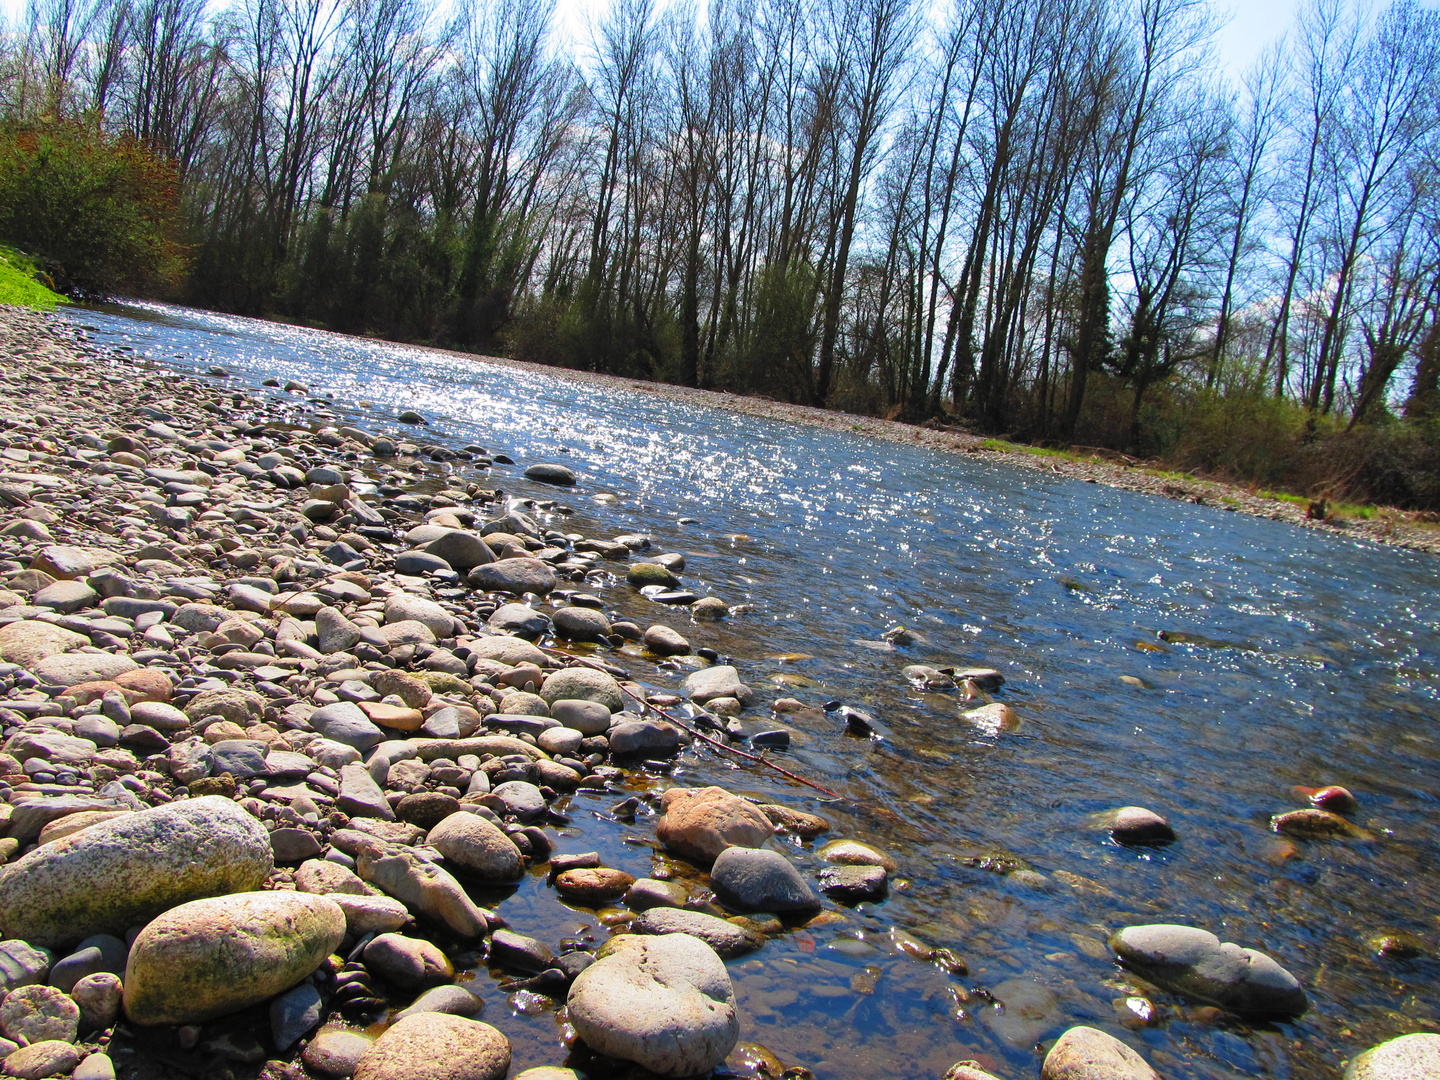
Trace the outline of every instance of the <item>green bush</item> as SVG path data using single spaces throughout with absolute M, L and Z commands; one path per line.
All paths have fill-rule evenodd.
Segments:
M 179 242 L 178 176 L 172 166 L 133 140 L 108 136 L 85 122 L 48 120 L 0 126 L 0 239 L 33 255 L 65 291 L 83 295 L 103 295 L 115 292 L 165 294 L 176 289 L 185 273 L 185 250 Z

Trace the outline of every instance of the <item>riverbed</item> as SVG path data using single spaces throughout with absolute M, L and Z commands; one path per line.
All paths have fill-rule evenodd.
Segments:
M 726 600 L 733 616 L 689 636 L 731 658 L 764 700 L 843 701 L 875 716 L 875 738 L 845 737 L 843 724 L 819 709 L 776 716 L 793 740 L 775 759 L 842 796 L 832 800 L 704 749 L 687 751 L 672 770 L 634 776 L 637 790 L 712 782 L 826 815 L 843 834 L 883 847 L 899 864 L 889 899 L 731 962 L 745 1039 L 826 1080 L 939 1075 L 958 1058 L 978 1058 L 1003 1078 L 1035 1075 L 1044 1043 L 1077 1022 L 1124 1031 L 1165 1078 L 1339 1077 L 1343 1060 L 1392 1035 L 1440 1028 L 1436 959 L 1380 959 L 1369 942 L 1378 931 L 1411 931 L 1433 947 L 1440 896 L 1434 828 L 1440 793 L 1434 723 L 1440 715 L 1440 613 L 1433 557 L 1019 467 L 1005 461 L 711 408 L 653 393 L 414 348 L 157 305 L 66 313 L 99 344 L 130 348 L 187 375 L 222 367 L 237 390 L 296 380 L 309 392 L 285 394 L 297 423 L 338 422 L 418 437 L 394 418 L 406 408 L 428 417 L 421 440 L 506 454 L 519 465 L 452 471 L 519 496 L 555 500 L 556 490 L 523 480 L 524 463 L 564 461 L 580 478 L 548 521 L 595 537 L 645 531 L 659 550 L 686 554 L 685 586 Z M 1155 990 L 1117 969 L 1104 943 L 1109 931 L 1138 922 L 1185 922 L 1272 954 L 1306 985 L 1312 1009 L 1291 1024 L 1244 1023 Z M 558 851 L 601 850 L 608 864 L 641 876 L 679 869 L 653 846 L 653 827 L 614 820 L 608 798 L 577 793 Z M 486 970 L 470 982 L 514 1047 L 516 1068 L 563 1061 L 560 1019 L 544 999 L 506 993 Z M 1269 830 L 1270 815 L 1302 805 L 1290 787 L 1329 783 L 1355 791 L 1371 841 L 1284 841 Z M 1007 682 L 992 696 L 1018 712 L 1020 728 L 991 734 L 964 721 L 957 694 L 916 691 L 900 674 L 907 664 L 997 667 Z M 547 939 L 609 933 L 603 921 L 558 903 L 540 873 L 491 903 L 524 932 Z M 1163 813 L 1180 838 L 1167 849 L 1120 848 L 1092 816 L 1130 803 Z M 619 583 L 600 594 L 607 607 L 642 621 L 672 616 Z M 608 656 L 650 687 L 673 689 L 679 676 L 636 653 Z M 912 959 L 897 944 L 905 934 L 964 959 L 968 975 Z M 763 705 L 743 718 L 753 730 L 773 725 Z M 910 645 L 885 639 L 894 626 L 908 628 Z M 808 844 L 788 850 L 805 867 Z

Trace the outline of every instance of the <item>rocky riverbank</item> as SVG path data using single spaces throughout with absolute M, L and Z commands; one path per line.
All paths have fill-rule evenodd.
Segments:
M 884 901 L 896 860 L 800 806 L 746 799 L 718 787 L 633 788 L 634 775 L 660 776 L 698 738 L 716 749 L 784 745 L 791 698 L 767 703 L 704 640 L 729 613 L 723 598 L 686 591 L 683 555 L 653 551 L 646 536 L 589 537 L 563 529 L 563 505 L 512 499 L 452 469 L 489 460 L 483 447 L 438 448 L 394 434 L 298 423 L 280 401 L 159 372 L 135 357 L 100 353 L 51 318 L 0 311 L 0 896 L 0 1070 L 13 1077 L 355 1077 L 359 1080 L 501 1080 L 512 1068 L 506 1016 L 487 1018 L 465 978 L 490 977 L 563 1009 L 552 1065 L 522 1073 L 528 1080 L 566 1080 L 630 1068 L 681 1078 L 726 1066 L 747 1075 L 802 1078 L 755 1047 L 737 1048 L 741 1019 L 726 962 Z M 1246 1016 L 1293 1017 L 1309 1004 L 1300 982 L 1270 957 L 1189 927 L 1130 926 L 1110 941 L 1117 960 L 1158 987 Z M 611 939 L 538 937 L 481 902 L 529 874 L 577 913 L 606 911 Z M 1154 1077 L 1135 1049 L 1097 1028 L 1075 1027 L 1051 1046 L 1041 1073 L 1048 1080 Z M 601 806 L 685 872 L 636 878 L 586 850 L 558 853 L 560 831 L 572 844 Z M 906 678 L 992 700 L 963 714 L 976 726 L 1004 730 L 1011 718 L 998 672 L 911 667 Z M 1356 1078 L 1432 1077 L 1440 1037 L 1411 1035 L 1356 1062 Z M 1108 825 L 1118 843 L 1166 843 L 1169 826 L 1142 808 L 1122 808 Z M 896 949 L 961 976 L 963 960 L 896 931 Z M 641 593 L 667 617 L 644 625 L 617 615 L 615 600 Z M 1346 819 L 1319 808 L 1279 831 L 1335 832 Z M 641 685 L 618 663 L 638 656 L 675 685 Z M 527 475 L 564 488 L 564 467 L 535 461 Z M 865 715 L 840 707 L 836 723 L 864 733 Z M 980 1064 L 959 1063 L 955 1080 L 992 1077 Z M 802 842 L 820 868 L 796 864 Z

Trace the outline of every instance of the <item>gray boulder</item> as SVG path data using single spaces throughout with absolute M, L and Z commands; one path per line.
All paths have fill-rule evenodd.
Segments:
M 540 696 L 550 705 L 559 700 L 585 700 L 601 703 L 613 714 L 624 709 L 624 696 L 618 682 L 610 674 L 591 668 L 579 666 L 555 671 L 546 677 L 540 689 Z
M 307 977 L 339 945 L 345 934 L 345 915 L 331 900 L 314 894 L 280 890 L 198 900 L 169 910 L 144 927 L 131 948 L 123 981 L 124 1010 L 131 1021 L 142 1026 L 200 1022 L 262 1002 Z
M 705 942 L 685 934 L 670 934 L 656 937 L 623 936 L 608 943 L 600 959 L 580 973 L 570 988 L 567 1003 L 570 1021 L 586 1044 L 602 1054 L 630 1061 L 665 1077 L 687 1077 L 706 1073 L 724 1061 L 738 1040 L 739 1028 L 732 985 L 721 958 Z
M 529 466 L 525 471 L 525 477 L 531 480 L 558 486 L 573 486 L 576 481 L 575 473 L 566 466 L 554 463 L 539 463 Z
M 704 941 L 723 959 L 730 959 L 760 949 L 767 942 L 764 935 L 707 913 L 672 907 L 651 907 L 630 924 L 631 933 L 645 935 L 686 934 Z
M 353 702 L 343 701 L 317 709 L 309 718 L 309 722 L 314 729 L 327 739 L 349 746 L 364 753 L 385 740 L 385 736 L 382 730 L 368 719 L 362 711 Z
M 1124 928 L 1111 936 L 1109 944 L 1123 964 L 1165 989 L 1221 1006 L 1242 1016 L 1298 1016 L 1308 1009 L 1308 1000 L 1297 979 L 1265 953 L 1223 942 L 1207 930 L 1177 925 L 1151 924 Z
M 808 884 L 784 856 L 772 850 L 731 847 L 719 852 L 711 871 L 711 884 L 720 902 L 731 909 L 748 912 L 761 911 L 778 913 L 819 911 L 820 901 Z
M 683 690 L 693 702 L 702 703 L 718 698 L 727 697 L 736 699 L 748 706 L 754 699 L 753 691 L 740 680 L 736 669 L 729 665 L 717 665 L 692 672 L 684 681 Z
M 520 595 L 527 593 L 546 595 L 556 587 L 557 577 L 552 568 L 541 560 L 525 557 L 511 557 L 474 567 L 467 575 L 467 582 L 474 588 L 488 592 L 502 592 Z
M 407 593 L 401 593 L 390 597 L 384 608 L 384 618 L 387 626 L 407 622 L 417 622 L 428 628 L 436 639 L 452 637 L 456 624 L 455 618 L 436 602 Z
M 123 934 L 126 929 L 173 907 L 198 898 L 258 889 L 274 867 L 269 834 L 257 820 L 228 798 L 209 796 L 115 817 L 41 847 L 0 869 L 0 919 L 4 935 L 44 946 L 66 945 L 97 933 Z
M 487 625 L 495 630 L 532 640 L 540 637 L 549 631 L 551 624 L 549 617 L 524 604 L 513 603 L 500 606 L 487 621 Z
M 495 554 L 478 534 L 454 529 L 425 544 L 423 550 L 444 560 L 454 570 L 464 573 L 476 567 L 495 562 Z

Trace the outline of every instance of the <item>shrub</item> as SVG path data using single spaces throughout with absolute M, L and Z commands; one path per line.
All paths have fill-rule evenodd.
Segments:
M 173 166 L 131 139 L 108 136 L 82 121 L 15 122 L 0 127 L 0 239 L 34 255 L 64 290 L 83 295 L 105 295 L 113 292 L 168 293 L 178 286 L 185 272 L 185 250 L 179 241 L 178 176 Z

